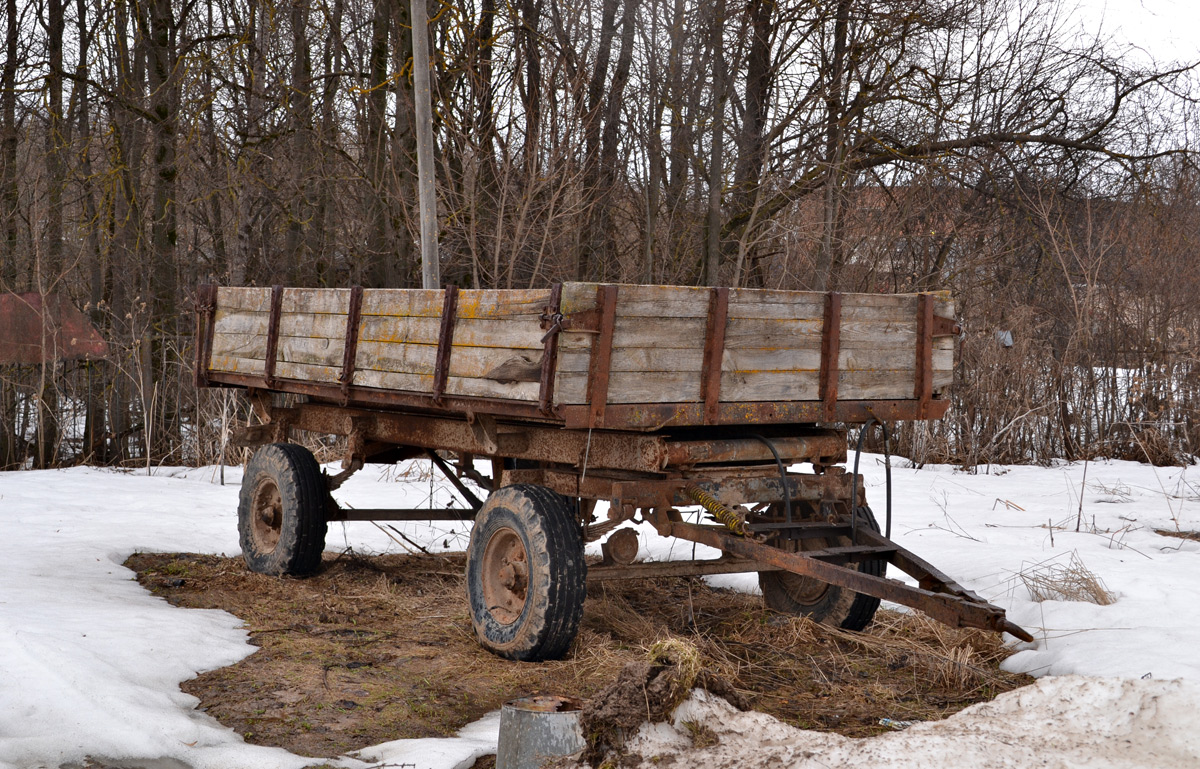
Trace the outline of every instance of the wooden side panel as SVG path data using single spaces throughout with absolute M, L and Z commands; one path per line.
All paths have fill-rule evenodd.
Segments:
M 730 294 L 722 364 L 721 401 L 817 400 L 825 294 L 813 292 L 734 289 Z M 700 400 L 700 383 L 710 288 L 622 285 L 618 301 L 609 403 L 693 402 Z M 911 399 L 915 377 L 914 354 L 917 337 L 917 295 L 844 294 L 841 301 L 838 390 L 840 399 Z M 561 339 L 556 401 L 567 405 L 587 402 L 585 384 L 592 334 L 569 331 Z M 945 338 L 934 340 L 934 391 L 948 386 L 953 380 L 952 340 Z M 563 314 L 586 312 L 594 306 L 595 287 L 591 284 L 565 284 Z M 947 294 L 936 294 L 934 314 L 953 319 L 953 304 Z
M 731 289 L 720 376 L 722 403 L 818 400 L 825 294 L 813 292 Z M 608 391 L 611 404 L 699 402 L 711 289 L 701 287 L 620 285 Z M 460 290 L 444 394 L 537 402 L 543 345 L 540 317 L 550 298 L 550 290 Z M 918 295 L 841 295 L 837 393 L 841 400 L 913 399 Z M 383 289 L 363 291 L 353 385 L 432 393 L 444 291 Z M 344 356 L 350 289 L 286 289 L 282 293 L 276 376 L 333 384 L 339 381 Z M 212 370 L 263 375 L 271 301 L 270 288 L 218 288 L 212 353 Z M 562 405 L 586 404 L 597 292 L 597 284 L 569 283 L 563 286 L 560 308 L 571 323 L 560 333 L 554 402 Z M 933 342 L 933 383 L 935 394 L 953 380 L 953 340 L 942 336 Z M 953 302 L 947 294 L 935 294 L 934 314 L 953 319 Z
M 543 350 L 540 316 L 550 299 L 550 290 L 459 290 L 445 395 L 510 399 L 535 402 L 538 398 L 537 374 Z M 354 381 L 356 385 L 432 393 L 444 291 L 419 290 L 364 290 Z
M 210 370 L 262 376 L 265 372 L 265 344 L 269 321 L 270 289 L 241 289 L 217 288 L 217 308 L 214 314 L 214 331 Z M 259 310 L 260 306 L 267 309 Z

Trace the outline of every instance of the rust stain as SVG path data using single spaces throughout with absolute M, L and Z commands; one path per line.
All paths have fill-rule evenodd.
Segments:
M 107 343 L 86 316 L 56 294 L 28 293 L 0 293 L 0 364 L 37 364 L 61 360 L 94 360 L 104 358 L 108 353 Z

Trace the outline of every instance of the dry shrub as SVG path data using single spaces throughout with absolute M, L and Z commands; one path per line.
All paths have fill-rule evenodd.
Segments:
M 1039 564 L 1023 571 L 1018 575 L 1029 591 L 1033 600 L 1039 602 L 1050 600 L 1088 602 L 1103 606 L 1113 604 L 1116 598 L 1107 588 L 1102 579 L 1084 565 L 1077 552 L 1073 551 L 1067 565 L 1048 563 Z

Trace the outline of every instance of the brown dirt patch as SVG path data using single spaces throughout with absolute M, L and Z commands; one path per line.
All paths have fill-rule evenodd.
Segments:
M 250 572 L 240 559 L 188 554 L 135 554 L 126 562 L 146 588 L 181 607 L 224 609 L 244 620 L 258 652 L 232 666 L 205 673 L 181 685 L 208 713 L 256 744 L 279 746 L 302 755 L 327 757 L 397 738 L 447 736 L 513 698 L 545 693 L 588 698 L 613 683 L 627 663 L 645 661 L 651 644 L 673 637 L 687 641 L 698 648 L 705 672 L 722 677 L 752 706 L 799 727 L 862 737 L 884 731 L 879 719 L 936 720 L 1033 680 L 1000 671 L 997 664 L 1009 653 L 994 633 L 946 628 L 921 617 L 883 611 L 865 634 L 842 631 L 765 610 L 759 597 L 712 588 L 699 579 L 638 580 L 590 586 L 580 635 L 567 660 L 534 664 L 501 660 L 476 645 L 462 586 L 463 556 L 327 556 L 321 573 L 306 580 L 272 578 Z

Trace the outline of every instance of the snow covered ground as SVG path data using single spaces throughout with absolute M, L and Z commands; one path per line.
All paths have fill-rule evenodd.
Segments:
M 675 720 L 709 718 L 726 730 L 720 745 L 696 752 L 670 724 L 647 730 L 638 738 L 646 751 L 711 766 L 782 761 L 784 766 L 1046 766 L 1200 767 L 1200 609 L 1192 593 L 1200 583 L 1200 543 L 1157 535 L 1154 530 L 1200 531 L 1200 470 L 1108 462 L 1040 467 L 993 467 L 971 475 L 943 467 L 896 468 L 894 538 L 1008 611 L 1011 618 L 1037 635 L 1005 664 L 1047 679 L 942 721 L 865 741 L 794 730 L 760 714 L 734 716 L 701 695 L 685 704 Z M 154 475 L 81 468 L 0 475 L 0 767 L 56 767 L 92 756 L 117 764 L 170 758 L 192 768 L 301 767 L 312 761 L 277 749 L 252 746 L 204 714 L 177 685 L 199 672 L 230 664 L 255 651 L 237 618 L 223 612 L 178 609 L 144 591 L 121 564 L 135 550 L 237 553 L 236 508 L 240 468 L 225 468 L 226 486 L 219 485 L 215 468 L 157 470 Z M 418 769 L 462 767 L 494 748 L 498 722 L 494 716 L 468 727 L 457 740 L 400 740 L 331 761 L 350 767 L 409 764 Z M 339 501 L 358 507 L 445 505 L 451 494 L 418 467 L 364 470 L 338 492 Z M 1118 600 L 1107 606 L 1071 601 L 1033 602 L 1019 573 L 1070 563 L 1072 557 L 1097 575 Z M 394 550 L 396 545 L 368 523 L 331 526 L 328 546 L 370 552 Z M 405 534 L 436 547 L 463 548 L 467 540 L 461 524 L 405 525 Z M 652 558 L 691 556 L 692 545 L 664 540 L 643 528 L 643 553 Z M 882 521 L 883 473 L 879 457 L 863 456 L 869 497 Z M 713 581 L 750 589 L 754 578 L 736 574 Z

